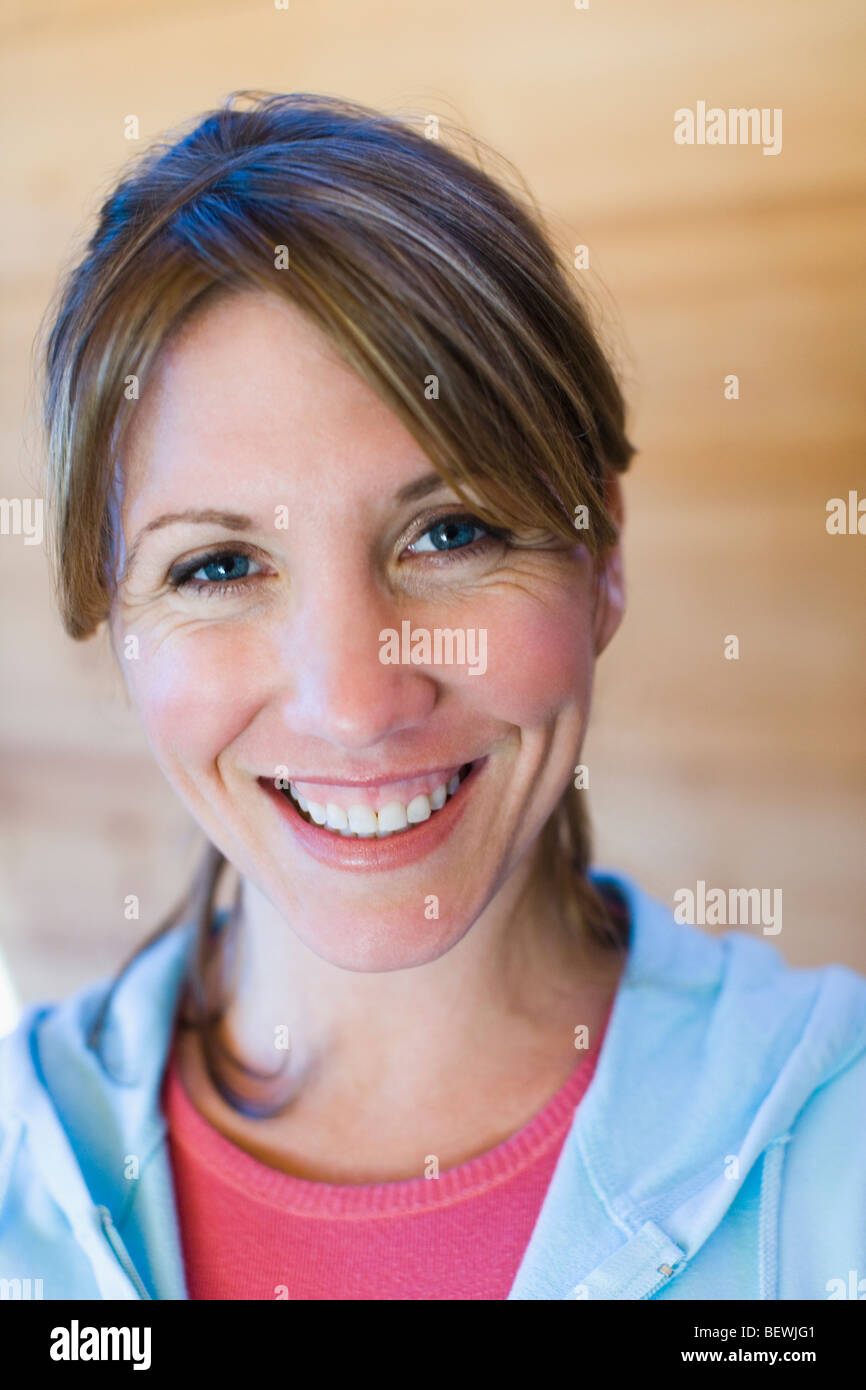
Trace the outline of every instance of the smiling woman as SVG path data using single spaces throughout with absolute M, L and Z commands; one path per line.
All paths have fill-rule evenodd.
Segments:
M 393 117 L 329 97 L 243 94 L 138 160 L 108 198 L 85 255 L 66 281 L 47 328 L 45 405 L 57 593 L 67 632 L 81 640 L 104 624 L 157 763 L 208 839 L 201 872 L 178 916 L 159 927 L 118 976 L 53 1009 L 33 1008 L 0 1050 L 1 1119 L 10 1144 L 5 1189 L 27 1194 L 0 1233 L 0 1274 L 41 1251 L 47 1297 L 420 1299 L 822 1297 L 825 1281 L 865 1255 L 854 1234 L 863 1191 L 841 1177 L 832 1221 L 810 1182 L 830 1144 L 863 1150 L 846 1117 L 864 1096 L 865 982 L 845 970 L 791 971 L 769 945 L 732 932 L 718 941 L 682 924 L 622 875 L 593 871 L 583 791 L 572 778 L 586 734 L 595 665 L 623 616 L 621 474 L 633 456 L 617 379 L 538 217 L 475 161 Z M 233 908 L 215 909 L 221 873 L 237 876 Z

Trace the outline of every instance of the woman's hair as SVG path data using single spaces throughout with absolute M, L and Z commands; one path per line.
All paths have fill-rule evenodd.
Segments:
M 76 640 L 90 636 L 109 615 L 117 583 L 120 465 L 125 429 L 162 345 L 179 325 L 225 291 L 264 290 L 286 297 L 310 316 L 410 431 L 441 475 L 482 519 L 498 525 L 540 527 L 599 556 L 619 535 L 604 496 L 610 470 L 625 471 L 635 451 L 627 436 L 622 392 L 574 284 L 575 271 L 560 263 L 539 212 L 482 167 L 490 148 L 449 127 L 454 149 L 435 132 L 353 102 L 312 94 L 240 92 L 178 134 L 134 159 L 102 206 L 96 231 L 60 287 L 42 330 L 52 573 L 64 626 Z M 273 1112 L 230 1083 L 217 1032 L 229 1000 L 224 968 L 214 969 L 217 955 L 232 951 L 233 916 L 216 926 L 215 892 L 225 860 L 211 845 L 190 896 L 146 944 L 188 913 L 199 922 L 189 973 L 190 1022 L 199 1028 L 211 1079 L 229 1103 L 251 1115 Z M 542 832 L 539 865 L 574 933 L 622 949 L 623 935 L 589 878 L 590 839 L 582 792 L 568 788 Z M 234 1062 L 253 1083 L 258 1075 Z

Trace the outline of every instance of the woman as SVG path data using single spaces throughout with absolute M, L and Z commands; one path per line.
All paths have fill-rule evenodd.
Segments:
M 619 386 L 539 219 L 476 162 L 378 112 L 329 98 L 250 95 L 206 116 L 187 135 L 147 153 L 109 196 L 88 251 L 66 281 L 46 342 L 46 402 L 58 596 L 67 631 L 82 640 L 104 623 L 157 762 L 208 838 L 209 852 L 188 904 L 111 980 L 53 1007 L 33 1006 L 2 1048 L 1 1276 L 43 1280 L 42 1297 L 184 1299 L 822 1299 L 866 1264 L 863 1121 L 866 1092 L 866 981 L 842 967 L 794 971 L 768 942 L 742 931 L 711 939 L 620 875 L 592 870 L 580 762 L 595 664 L 623 615 L 620 475 L 632 457 Z M 235 876 L 233 906 L 216 908 L 223 870 Z

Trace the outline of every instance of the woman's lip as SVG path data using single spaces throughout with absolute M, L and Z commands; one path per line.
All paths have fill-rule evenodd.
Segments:
M 395 869 L 419 860 L 437 849 L 453 830 L 462 816 L 479 774 L 487 761 L 486 757 L 475 761 L 470 771 L 444 806 L 427 820 L 398 833 L 384 838 L 345 837 L 306 821 L 288 796 L 267 780 L 259 780 L 259 784 L 270 798 L 302 847 L 314 858 L 328 866 L 356 871 Z
M 457 763 L 442 771 L 406 779 L 360 785 L 339 786 L 332 783 L 317 783 L 309 779 L 293 777 L 289 787 L 296 800 L 303 798 L 302 805 L 304 810 L 315 804 L 325 808 L 329 803 L 335 803 L 347 811 L 350 806 L 369 807 L 376 811 L 390 803 L 399 802 L 406 807 L 422 794 L 431 798 L 438 787 L 447 788 L 466 765 Z
M 458 761 L 432 768 L 414 769 L 399 773 L 375 774 L 360 777 L 344 779 L 301 774 L 292 772 L 290 780 L 296 784 L 309 784 L 325 787 L 355 787 L 385 788 L 398 783 L 439 776 L 450 776 L 474 759 L 463 758 Z M 269 775 L 265 774 L 259 781 L 270 780 Z

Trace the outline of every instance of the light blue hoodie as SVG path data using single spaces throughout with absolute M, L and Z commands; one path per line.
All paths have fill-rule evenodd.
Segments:
M 717 937 L 675 921 L 672 912 L 619 874 L 595 872 L 626 899 L 632 920 L 630 951 L 592 1082 L 577 1110 L 509 1297 L 513 1300 L 772 1299 L 866 1297 L 866 979 L 839 965 L 809 970 L 789 968 L 773 944 L 738 929 Z M 102 1050 L 115 1079 L 86 1043 L 108 982 L 86 989 L 55 1006 L 32 1005 L 0 1047 L 0 1280 L 0 1296 L 40 1296 L 46 1299 L 182 1299 L 187 1298 L 164 1120 L 158 1102 L 176 1005 L 195 930 L 188 922 L 159 937 L 126 971 L 107 1016 Z

